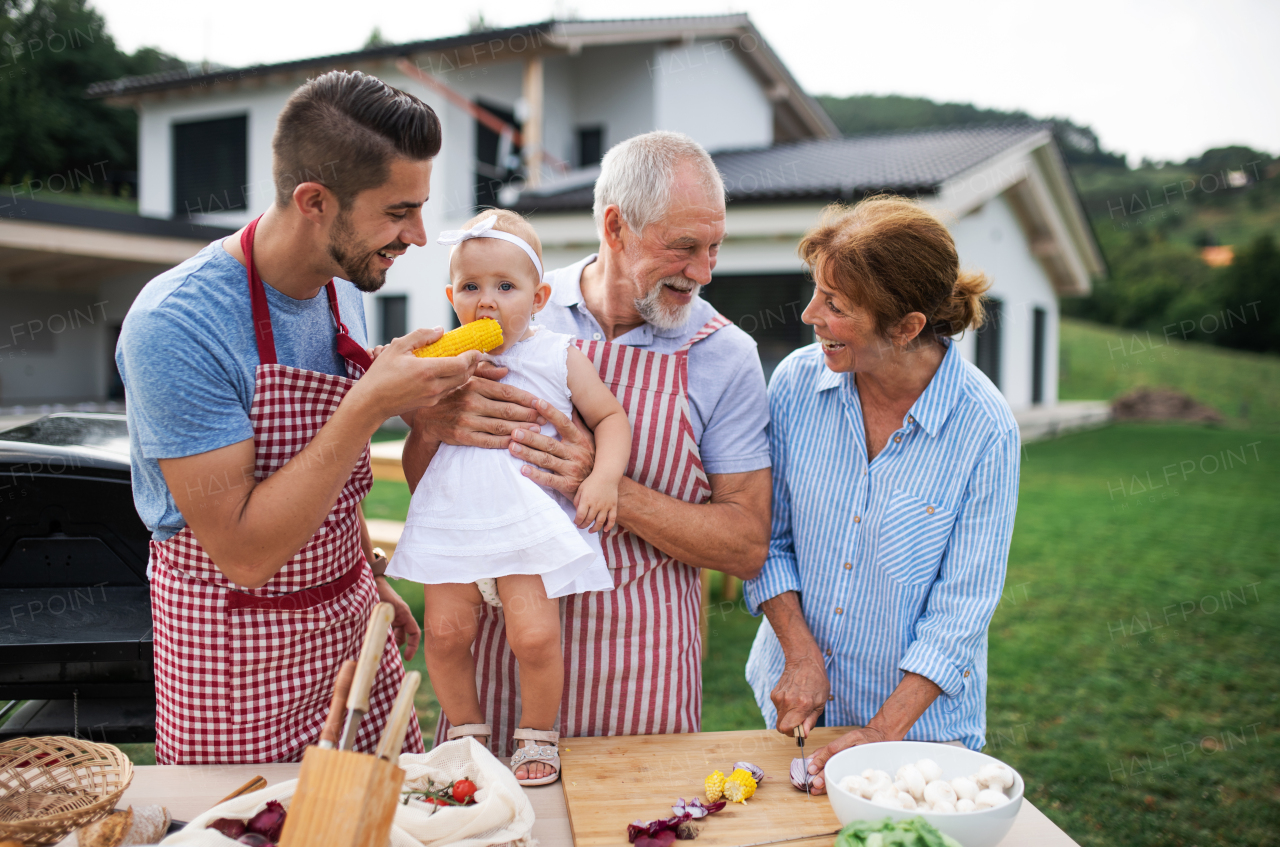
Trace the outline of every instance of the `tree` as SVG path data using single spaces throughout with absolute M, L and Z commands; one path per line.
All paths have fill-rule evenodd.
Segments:
M 852 136 L 870 133 L 982 123 L 1035 120 L 1027 112 L 983 109 L 968 103 L 938 103 L 927 98 L 892 95 L 857 95 L 843 98 L 820 96 L 816 97 L 843 135 Z M 1047 121 L 1066 160 L 1072 164 L 1089 164 L 1115 168 L 1125 168 L 1125 156 L 1103 150 L 1093 130 L 1064 118 L 1052 118 Z
M 1267 233 L 1260 236 L 1236 256 L 1232 264 L 1224 270 L 1219 296 L 1219 310 L 1216 316 L 1223 328 L 1213 335 L 1213 340 L 1220 345 L 1262 352 L 1280 352 L 1280 309 L 1276 302 L 1276 293 L 1280 291 L 1280 253 L 1271 234 Z
M 120 51 L 106 31 L 104 19 L 88 6 L 87 0 L 0 0 L 0 115 L 0 183 L 19 183 L 32 178 L 48 185 L 50 176 L 79 172 L 84 174 L 136 170 L 137 133 L 136 118 L 131 110 L 113 108 L 102 101 L 84 98 L 84 89 L 92 82 L 185 67 L 182 61 L 152 48 L 141 48 L 131 56 Z

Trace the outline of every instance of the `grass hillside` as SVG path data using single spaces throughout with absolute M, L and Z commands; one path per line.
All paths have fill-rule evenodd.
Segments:
M 1274 432 L 1280 429 L 1280 357 L 1238 351 L 1196 343 L 1164 338 L 1161 334 L 1100 325 L 1064 318 L 1061 322 L 1059 396 L 1063 400 L 1109 399 L 1140 386 L 1169 386 L 1221 411 L 1232 424 Z

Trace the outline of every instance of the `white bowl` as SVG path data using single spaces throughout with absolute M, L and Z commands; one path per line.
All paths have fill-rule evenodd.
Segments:
M 900 767 L 928 757 L 942 768 L 942 778 L 948 780 L 972 775 L 986 764 L 1000 761 L 987 755 L 955 746 L 926 742 L 896 741 L 865 744 L 840 751 L 827 762 L 824 772 L 826 790 L 836 816 L 843 825 L 855 820 L 876 821 L 888 817 L 899 821 L 919 816 L 966 847 L 995 847 L 1010 830 L 1021 806 L 1025 784 L 1020 774 L 1014 769 L 1014 785 L 1004 792 L 1011 801 L 998 807 L 963 813 L 942 813 L 896 809 L 880 806 L 840 788 L 838 784 L 845 776 L 862 773 L 867 768 L 883 770 L 893 776 Z

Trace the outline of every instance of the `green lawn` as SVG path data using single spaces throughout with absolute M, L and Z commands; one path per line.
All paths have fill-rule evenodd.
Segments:
M 1170 330 L 1174 337 L 1168 340 L 1160 334 L 1116 328 L 1065 318 L 1061 320 L 1059 397 L 1065 400 L 1110 399 L 1139 386 L 1172 386 L 1221 411 L 1233 425 L 1280 433 L 1280 357 L 1178 341 L 1176 327 Z

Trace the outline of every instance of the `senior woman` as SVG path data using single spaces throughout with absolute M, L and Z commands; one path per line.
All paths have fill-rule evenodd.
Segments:
M 819 726 L 859 726 L 816 752 L 809 767 L 814 792 L 826 791 L 821 769 L 835 752 L 862 743 L 904 739 L 956 743 L 978 750 L 984 745 L 987 627 L 1001 595 L 1016 506 L 1020 449 L 1017 423 L 997 388 L 962 356 L 953 337 L 982 323 L 983 274 L 960 272 L 955 245 L 942 223 L 910 199 L 875 196 L 849 209 L 832 206 L 800 243 L 800 254 L 813 273 L 816 292 L 802 315 L 820 342 L 791 354 L 775 371 L 769 388 L 774 501 L 771 546 L 762 573 L 745 585 L 752 614 L 765 613 L 746 671 L 766 722 L 786 734 Z

